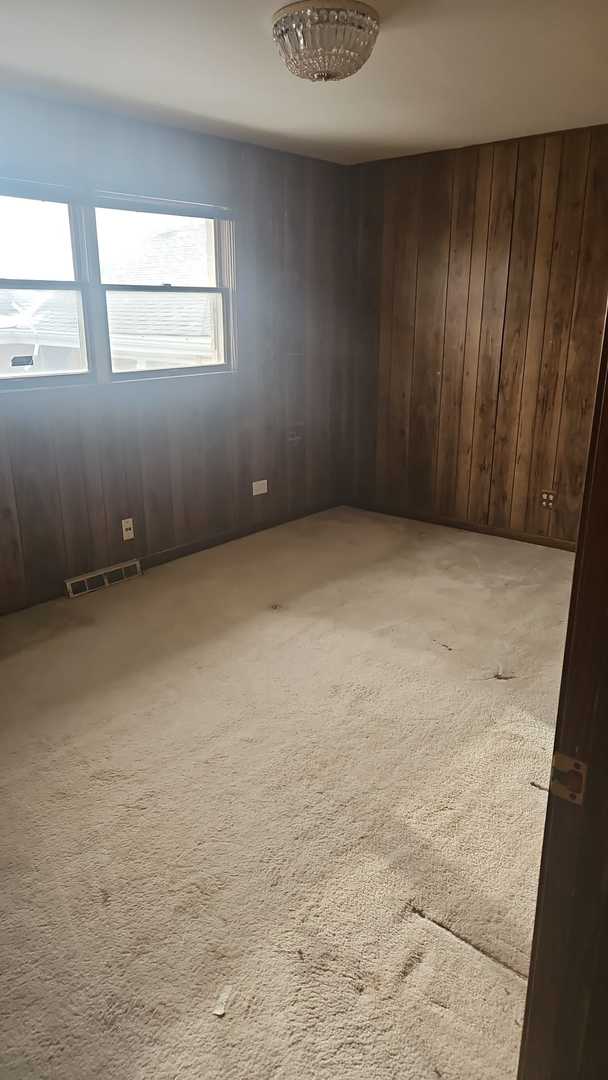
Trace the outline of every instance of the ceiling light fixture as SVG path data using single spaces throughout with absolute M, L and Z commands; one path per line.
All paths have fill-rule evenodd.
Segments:
M 273 36 L 283 60 L 289 70 L 298 77 L 317 82 L 335 81 L 346 78 L 356 73 L 370 57 L 378 35 L 380 22 L 377 12 L 367 4 L 352 0 L 339 4 L 318 0 L 305 0 L 299 3 L 290 3 L 275 13 L 273 20 Z

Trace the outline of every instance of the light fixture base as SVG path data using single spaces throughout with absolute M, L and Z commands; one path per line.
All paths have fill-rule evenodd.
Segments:
M 301 3 L 290 3 L 279 9 L 273 17 L 273 36 L 285 65 L 296 76 L 314 82 L 329 82 L 344 79 L 356 73 L 370 57 L 378 35 L 380 20 L 374 8 L 357 0 L 343 0 L 342 4 L 327 0 L 301 0 Z

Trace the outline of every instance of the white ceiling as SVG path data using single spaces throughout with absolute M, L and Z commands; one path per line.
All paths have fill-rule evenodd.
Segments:
M 281 64 L 271 37 L 272 0 L 16 0 L 0 5 L 0 81 L 4 87 L 31 90 L 83 102 L 96 102 L 194 129 L 348 163 L 608 121 L 608 0 L 376 0 L 383 24 L 372 59 L 357 76 L 334 85 L 315 85 L 294 78 Z

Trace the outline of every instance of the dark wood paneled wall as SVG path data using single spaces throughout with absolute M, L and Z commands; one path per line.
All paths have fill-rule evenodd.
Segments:
M 72 107 L 6 97 L 0 110 L 1 175 L 229 206 L 236 212 L 238 372 L 58 390 L 0 393 L 0 611 L 9 611 L 61 594 L 65 577 L 130 558 L 193 548 L 335 504 L 349 496 L 352 382 L 346 360 L 349 295 L 342 264 L 346 223 L 345 170 L 333 165 Z M 122 542 L 121 518 L 134 516 L 136 541 Z M 269 495 L 252 498 L 251 481 L 268 478 Z
M 135 555 L 153 557 L 189 550 L 343 501 L 536 538 L 574 541 L 578 522 L 608 280 L 608 128 L 599 128 L 368 165 L 349 169 L 89 110 L 4 94 L 0 101 L 1 176 L 232 207 L 237 221 L 238 372 L 84 388 L 0 394 L 0 611 L 10 611 L 60 594 L 63 578 Z M 136 541 L 122 543 L 121 518 L 135 517 Z M 250 481 L 267 477 L 270 495 L 253 499 Z M 553 512 L 539 505 L 543 489 L 557 491 Z
M 360 235 L 370 238 L 359 270 L 358 303 L 366 303 L 371 325 L 372 370 L 357 380 L 356 437 L 364 458 L 355 476 L 358 503 L 398 514 L 428 517 L 511 534 L 567 542 L 576 540 L 608 288 L 608 127 L 599 127 L 387 162 L 359 168 L 353 182 Z M 554 510 L 541 507 L 541 491 L 555 491 Z M 380 287 L 370 287 L 372 262 Z

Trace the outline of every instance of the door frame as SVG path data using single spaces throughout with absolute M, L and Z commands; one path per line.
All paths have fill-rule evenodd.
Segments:
M 551 792 L 548 801 L 532 953 L 518 1080 L 605 1080 L 608 1073 L 608 817 L 608 332 L 605 328 L 570 607 L 554 750 L 588 766 L 582 804 Z

